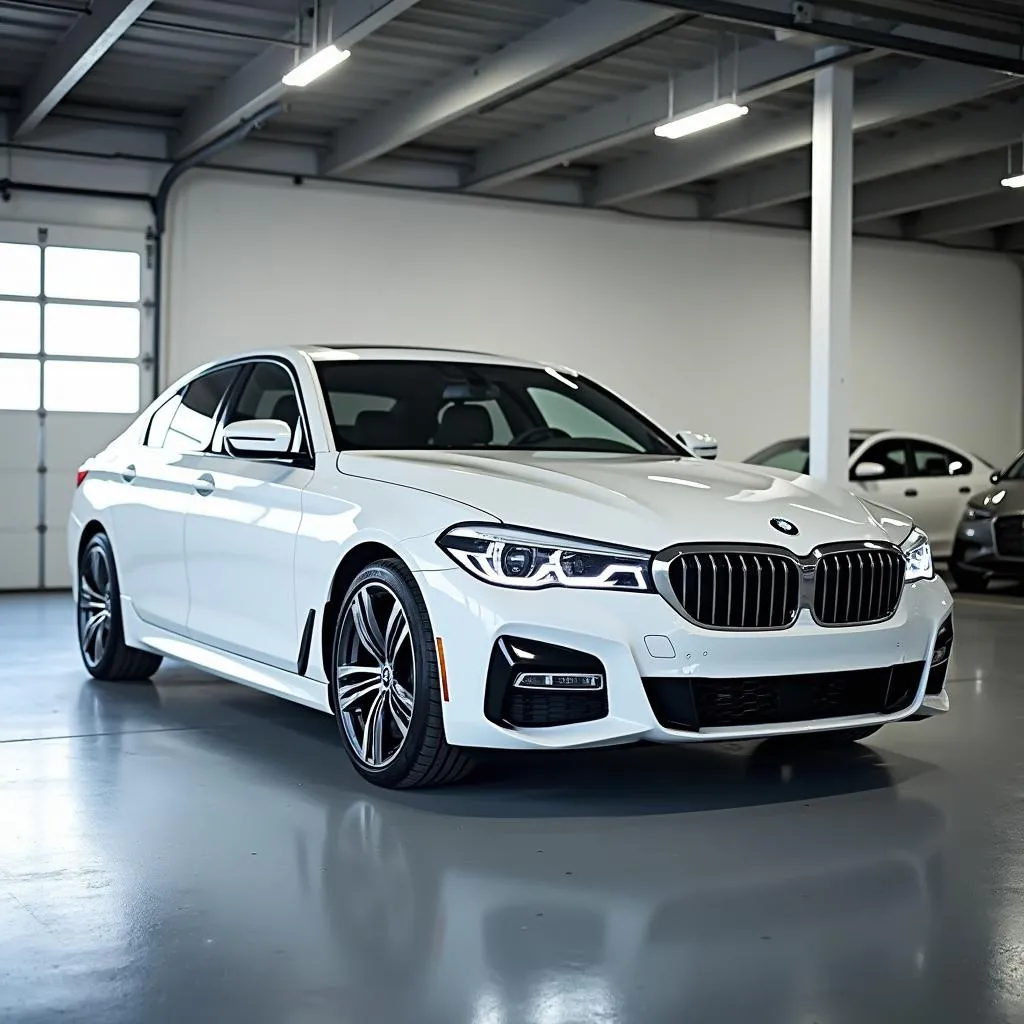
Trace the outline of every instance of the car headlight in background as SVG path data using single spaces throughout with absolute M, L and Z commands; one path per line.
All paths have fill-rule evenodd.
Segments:
M 989 520 L 994 517 L 990 511 L 978 508 L 968 506 L 965 510 L 963 516 L 963 521 L 976 521 Z
M 915 528 L 903 543 L 901 549 L 906 559 L 906 569 L 905 578 L 906 582 L 931 579 L 934 575 L 934 569 L 930 544 L 926 535 L 919 529 Z
M 497 585 L 526 589 L 538 589 L 552 586 L 640 592 L 652 591 L 650 568 L 652 557 L 650 553 L 521 529 L 481 524 L 452 527 L 438 538 L 437 544 L 459 565 L 481 580 Z

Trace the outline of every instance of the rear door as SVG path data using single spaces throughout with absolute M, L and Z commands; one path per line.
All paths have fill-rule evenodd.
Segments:
M 185 550 L 190 596 L 188 634 L 198 641 L 271 665 L 295 672 L 303 626 L 309 609 L 296 608 L 294 564 L 303 490 L 312 479 L 313 460 L 308 440 L 308 426 L 293 371 L 283 362 L 264 360 L 247 364 L 222 419 L 226 423 L 252 419 L 281 419 L 292 427 L 292 452 L 289 457 L 260 459 L 235 457 L 223 449 L 219 436 L 197 463 L 202 488 L 191 498 L 185 529 Z
M 148 623 L 184 634 L 188 618 L 189 594 L 185 560 L 185 521 L 201 470 L 199 460 L 212 443 L 219 410 L 238 371 L 238 366 L 216 368 L 194 379 L 153 413 L 143 444 L 117 467 L 123 479 L 118 502 L 113 510 L 115 549 L 122 593 L 132 601 L 136 613 Z

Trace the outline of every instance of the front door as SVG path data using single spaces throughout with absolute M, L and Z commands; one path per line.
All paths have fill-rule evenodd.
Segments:
M 185 548 L 190 600 L 188 635 L 201 642 L 279 668 L 295 671 L 307 610 L 295 606 L 294 562 L 303 491 L 312 478 L 312 461 L 294 377 L 282 362 L 262 361 L 245 365 L 243 378 L 222 420 L 226 423 L 252 419 L 277 419 L 286 421 L 293 431 L 292 455 L 284 459 L 234 458 L 215 437 L 212 450 L 199 461 L 199 487 L 190 504 L 185 530 Z

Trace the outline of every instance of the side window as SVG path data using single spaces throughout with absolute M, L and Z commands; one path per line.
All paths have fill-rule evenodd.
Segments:
M 163 447 L 171 422 L 181 403 L 182 393 L 178 392 L 167 401 L 152 415 L 148 428 L 145 442 L 146 446 L 158 448 Z
M 755 464 L 783 470 L 806 474 L 809 466 L 809 442 L 807 438 L 790 441 L 780 442 L 752 457 L 750 461 Z
M 235 377 L 237 370 L 236 365 L 207 373 L 191 382 L 186 388 L 171 420 L 164 439 L 163 447 L 178 452 L 201 452 L 208 448 L 213 437 L 219 405 Z
M 292 432 L 291 451 L 296 452 L 306 451 L 298 397 L 290 374 L 281 364 L 270 362 L 256 362 L 252 367 L 226 420 L 230 423 L 247 420 L 262 419 L 281 420 L 289 426 Z M 215 450 L 219 450 L 219 444 L 214 444 Z
M 543 388 L 530 387 L 527 391 L 539 410 L 546 426 L 564 431 L 571 438 L 590 438 L 611 441 L 635 452 L 642 450 L 640 445 L 626 434 L 597 414 L 564 394 Z
M 905 440 L 901 438 L 891 438 L 879 442 L 869 448 L 858 460 L 858 464 L 866 462 L 873 462 L 882 465 L 885 469 L 885 474 L 879 479 L 892 479 L 903 478 L 908 475 L 907 456 L 907 449 Z
M 912 476 L 923 477 L 937 477 L 965 475 L 972 473 L 973 465 L 969 459 L 941 446 L 921 441 L 912 440 L 910 444 L 912 455 Z

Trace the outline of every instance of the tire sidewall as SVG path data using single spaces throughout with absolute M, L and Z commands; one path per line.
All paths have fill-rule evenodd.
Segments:
M 433 634 L 426 605 L 411 572 L 399 561 L 374 562 L 358 574 L 350 585 L 337 611 L 332 646 L 332 660 L 329 669 L 331 704 L 346 752 L 356 770 L 366 779 L 384 787 L 397 787 L 409 775 L 423 742 L 432 704 L 440 702 L 439 674 Z M 347 609 L 354 594 L 369 582 L 381 582 L 389 587 L 401 603 L 409 625 L 416 679 L 410 728 L 400 751 L 393 761 L 379 769 L 368 767 L 352 749 L 344 730 L 336 696 L 336 676 L 343 625 Z
M 107 645 L 102 658 L 91 668 L 86 660 L 82 644 L 82 634 L 81 617 L 77 603 L 75 610 L 80 653 L 87 671 L 98 679 L 106 678 L 111 671 L 119 648 L 123 643 L 123 627 L 118 577 L 111 543 L 106 534 L 101 532 L 94 535 L 82 550 L 78 565 L 78 593 L 81 594 L 81 583 L 84 566 L 91 550 L 98 547 L 102 550 L 106 559 L 110 575 L 111 593 L 111 613 L 110 628 Z

